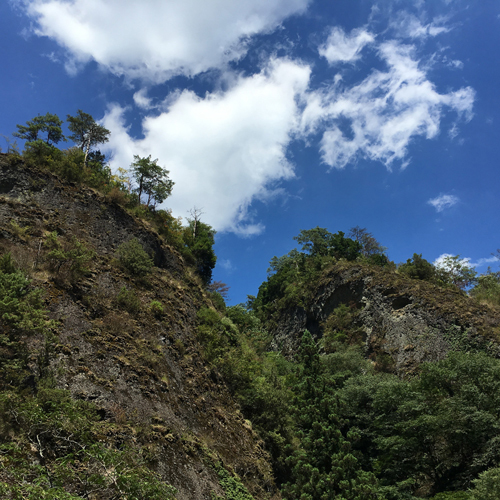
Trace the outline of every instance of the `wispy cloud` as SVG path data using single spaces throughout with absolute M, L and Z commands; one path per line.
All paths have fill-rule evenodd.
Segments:
M 217 265 L 223 268 L 225 271 L 230 273 L 231 272 L 234 270 L 234 267 L 232 263 L 229 259 L 223 259 L 219 261 L 218 261 Z
M 429 37 L 434 37 L 451 30 L 446 24 L 446 19 L 440 18 L 424 25 L 419 18 L 412 14 L 403 11 L 396 14 L 396 19 L 391 22 L 390 26 L 395 33 L 397 37 L 405 38 L 423 39 Z
M 339 27 L 333 27 L 325 44 L 319 46 L 319 54 L 327 59 L 330 64 L 353 62 L 357 61 L 361 56 L 361 52 L 364 47 L 374 42 L 375 38 L 373 34 L 364 29 L 354 29 L 349 35 L 345 33 L 343 29 Z
M 500 264 L 499 259 L 496 257 L 491 257 L 485 258 L 481 258 L 471 264 L 472 267 L 483 267 L 487 265 L 494 264 Z
M 475 92 L 469 87 L 445 94 L 439 94 L 418 61 L 416 47 L 392 40 L 378 45 L 378 54 L 388 67 L 386 71 L 375 70 L 361 82 L 349 88 L 343 88 L 341 79 L 337 79 L 335 83 L 327 89 L 309 95 L 303 117 L 302 125 L 305 133 L 325 129 L 321 142 L 322 160 L 331 167 L 342 168 L 360 158 L 383 162 L 389 169 L 396 160 L 404 166 L 408 163 L 407 155 L 409 144 L 414 137 L 423 136 L 429 139 L 436 137 L 440 130 L 440 120 L 445 108 L 451 109 L 466 119 L 471 119 Z
M 446 194 L 442 194 L 437 197 L 429 200 L 427 203 L 431 205 L 435 208 L 437 212 L 441 212 L 455 205 L 460 201 L 458 197 L 454 195 Z

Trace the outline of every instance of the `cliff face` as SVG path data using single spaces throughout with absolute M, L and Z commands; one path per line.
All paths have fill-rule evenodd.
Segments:
M 326 270 L 317 282 L 308 285 L 307 303 L 303 306 L 288 304 L 287 308 L 274 315 L 274 348 L 291 357 L 297 351 L 303 331 L 307 328 L 316 338 L 321 338 L 335 309 L 344 304 L 353 311 L 353 323 L 350 328 L 359 332 L 365 345 L 367 356 L 381 367 L 402 375 L 413 372 L 421 362 L 442 360 L 450 350 L 485 350 L 496 357 L 500 356 L 499 336 L 500 330 L 500 312 L 478 303 L 459 290 L 451 288 L 442 288 L 427 282 L 409 279 L 391 271 L 355 263 L 339 262 Z
M 0 154 L 0 251 L 10 252 L 16 262 L 30 276 L 33 286 L 44 290 L 45 305 L 57 325 L 58 335 L 56 347 L 48 362 L 57 387 L 68 390 L 74 399 L 94 402 L 103 420 L 115 423 L 116 435 L 108 437 L 110 446 L 117 442 L 133 442 L 154 450 L 151 465 L 166 482 L 178 489 L 177 499 L 208 499 L 224 494 L 220 480 L 220 467 L 239 476 L 254 498 L 277 497 L 268 458 L 252 428 L 243 418 L 220 377 L 204 360 L 196 335 L 196 314 L 199 308 L 210 304 L 197 278 L 186 268 L 180 255 L 166 244 L 145 222 L 135 219 L 121 207 L 108 202 L 102 195 L 90 189 L 64 182 L 51 174 L 28 167 L 20 160 Z M 56 271 L 48 269 L 46 243 L 49 233 L 56 231 L 63 244 L 71 245 L 75 238 L 96 253 L 87 273 L 76 277 L 63 265 Z M 116 251 L 119 245 L 135 237 L 153 258 L 155 266 L 147 279 L 134 279 L 121 270 L 116 261 Z M 40 368 L 36 361 L 30 361 L 34 393 Z M 26 339 L 26 350 L 34 349 L 35 340 Z M 161 308 L 153 311 L 150 306 L 152 301 L 160 302 Z

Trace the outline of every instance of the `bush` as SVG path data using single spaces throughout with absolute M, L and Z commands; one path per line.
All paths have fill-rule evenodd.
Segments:
M 163 315 L 164 311 L 163 305 L 160 302 L 152 300 L 149 306 L 150 313 L 151 312 L 154 316 L 159 317 Z
M 129 291 L 124 285 L 121 289 L 116 298 L 117 304 L 125 309 L 129 312 L 133 313 L 137 313 L 139 311 L 141 304 L 139 299 L 133 291 Z
M 48 258 L 51 267 L 57 274 L 66 275 L 71 279 L 75 279 L 85 274 L 89 271 L 87 265 L 96 255 L 94 251 L 89 249 L 74 236 L 70 242 L 61 242 L 56 232 L 52 232 L 47 238 L 44 245 L 49 249 Z
M 143 277 L 150 273 L 153 266 L 153 261 L 144 250 L 139 241 L 135 238 L 118 246 L 118 257 L 121 265 L 131 274 L 139 277 Z
M 398 267 L 398 272 L 399 272 L 413 279 L 416 279 L 428 281 L 433 281 L 436 276 L 436 270 L 434 266 L 429 262 L 425 259 L 423 259 L 421 254 L 417 254 L 415 253 L 412 259 L 408 259 L 406 263 L 403 264 Z
M 496 500 L 500 498 L 500 468 L 492 468 L 480 474 L 479 478 L 473 481 L 475 487 L 470 494 L 470 500 Z

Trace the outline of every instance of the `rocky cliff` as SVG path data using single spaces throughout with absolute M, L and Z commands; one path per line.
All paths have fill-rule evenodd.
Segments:
M 107 435 L 100 438 L 107 446 L 120 448 L 123 443 L 151 450 L 147 465 L 154 469 L 165 482 L 175 487 L 178 499 L 209 499 L 225 495 L 223 478 L 227 481 L 244 485 L 254 498 L 278 498 L 269 462 L 261 442 L 241 414 L 218 373 L 205 362 L 196 334 L 196 312 L 202 306 L 212 306 L 198 279 L 185 265 L 179 253 L 169 246 L 143 221 L 136 219 L 123 208 L 106 200 L 104 196 L 92 189 L 65 182 L 50 173 L 26 165 L 21 158 L 0 154 L 0 249 L 3 254 L 10 252 L 15 262 L 31 278 L 31 287 L 43 289 L 44 303 L 56 325 L 57 340 L 44 368 L 52 373 L 56 388 L 68 390 L 73 399 L 92 402 L 103 421 L 112 423 Z M 94 253 L 88 272 L 76 275 L 63 265 L 56 269 L 48 263 L 47 237 L 53 232 L 68 249 L 75 240 Z M 153 272 L 145 279 L 135 278 L 123 271 L 117 263 L 116 248 L 135 237 L 154 261 Z M 29 391 L 36 393 L 41 367 L 40 362 L 29 356 Z M 35 442 L 31 459 L 42 464 L 44 453 Z M 25 337 L 26 351 L 36 350 L 37 338 Z M 160 303 L 161 307 L 151 308 L 152 302 Z M 50 452 L 57 458 L 57 448 Z
M 355 263 L 340 261 L 326 268 L 318 280 L 306 285 L 301 297 L 307 297 L 301 306 L 289 302 L 285 308 L 273 312 L 272 331 L 274 338 L 274 347 L 289 357 L 296 353 L 303 331 L 307 328 L 317 339 L 322 337 L 336 308 L 343 304 L 351 309 L 352 321 L 348 328 L 356 331 L 364 343 L 367 356 L 382 368 L 404 375 L 413 372 L 422 362 L 442 360 L 450 350 L 485 350 L 496 357 L 500 356 L 500 314 L 496 309 L 480 304 L 455 287 L 443 288 L 424 281 L 409 279 L 392 270 Z

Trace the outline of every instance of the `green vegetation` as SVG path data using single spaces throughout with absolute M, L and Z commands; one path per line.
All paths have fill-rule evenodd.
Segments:
M 128 290 L 125 286 L 120 289 L 120 291 L 116 297 L 116 302 L 118 306 L 133 314 L 139 312 L 141 304 L 140 300 L 134 292 L 133 290 Z
M 117 250 L 119 261 L 123 268 L 133 275 L 139 277 L 144 277 L 152 271 L 153 261 L 145 251 L 136 237 L 120 245 Z
M 485 302 L 495 307 L 500 305 L 500 274 L 491 272 L 479 277 L 460 256 L 449 256 L 437 267 L 416 254 L 397 268 L 387 257 L 385 248 L 364 228 L 354 227 L 347 235 L 318 227 L 302 231 L 295 239 L 301 248 L 271 260 L 267 279 L 247 305 L 226 306 L 228 285 L 210 280 L 217 259 L 213 250 L 215 230 L 200 220 L 201 211 L 194 209 L 186 227 L 167 210 L 155 210 L 172 192 L 173 183 L 155 159 L 135 156 L 130 169 L 136 188 L 125 170 L 113 176 L 103 155 L 92 148 L 107 141 L 110 133 L 81 110 L 67 121 L 77 147 L 61 152 L 55 145 L 65 140 L 58 117 L 48 114 L 18 126 L 16 136 L 26 141 L 24 161 L 47 169 L 72 182 L 98 189 L 107 199 L 147 222 L 192 268 L 180 286 L 173 280 L 166 295 L 148 296 L 145 290 L 161 273 L 153 273 L 154 260 L 135 237 L 117 247 L 117 260 L 127 274 L 107 302 L 123 311 L 100 309 L 99 321 L 81 335 L 88 340 L 94 335 L 131 337 L 139 363 L 132 360 L 126 344 L 115 355 L 121 366 L 133 366 L 133 378 L 145 393 L 150 382 L 169 392 L 169 376 L 156 370 L 165 353 L 157 338 L 151 343 L 137 335 L 142 315 L 153 325 L 189 322 L 185 308 L 176 319 L 169 302 L 182 301 L 182 290 L 195 284 L 197 311 L 196 339 L 174 337 L 182 327 L 168 334 L 184 366 L 202 349 L 202 368 L 226 385 L 238 402 L 249 429 L 258 434 L 271 458 L 275 478 L 284 500 L 410 500 L 415 498 L 474 500 L 500 497 L 500 361 L 488 354 L 485 340 L 470 337 L 468 328 L 456 324 L 438 333 L 449 343 L 450 353 L 441 361 L 421 364 L 407 379 L 394 375 L 389 354 L 373 353 L 376 363 L 366 358 L 360 306 L 356 301 L 331 304 L 328 317 L 315 328 L 321 332 L 318 340 L 306 330 L 292 361 L 272 350 L 274 341 L 269 333 L 290 307 L 309 311 L 319 290 L 337 270 L 371 273 L 370 277 L 390 276 L 394 282 L 425 288 L 418 280 L 455 290 L 450 296 Z M 57 355 L 70 348 L 58 343 L 58 322 L 49 319 L 42 290 L 37 289 L 6 251 L 0 257 L 0 497 L 10 499 L 175 499 L 175 490 L 156 473 L 154 440 L 141 440 L 150 424 L 135 425 L 123 409 L 116 409 L 113 419 L 103 417 L 103 409 L 56 388 Z M 39 230 L 41 262 L 60 292 L 82 294 L 77 285 L 85 287 L 95 252 L 77 237 Z M 211 460 L 226 500 L 252 500 L 244 481 L 216 458 Z M 27 247 L 37 233 L 30 226 L 11 221 L 8 237 Z M 83 302 L 94 300 L 87 288 Z M 90 368 L 79 365 L 74 370 L 87 373 Z M 175 440 L 169 428 L 163 434 Z
M 120 446 L 105 444 L 102 437 L 116 433 L 115 423 L 102 420 L 94 404 L 73 399 L 68 391 L 54 388 L 54 374 L 50 366 L 57 337 L 57 323 L 49 319 L 43 304 L 41 290 L 31 288 L 30 282 L 16 266 L 10 254 L 6 253 L 0 256 L 0 425 L 0 494 L 2 498 L 14 500 L 23 499 L 78 500 L 88 498 L 124 498 L 166 500 L 175 498 L 175 489 L 164 483 L 152 469 L 153 457 L 147 448 L 138 447 L 133 434 L 126 438 L 123 432 Z M 39 349 L 27 349 L 26 342 L 38 339 Z M 52 235 L 51 239 L 59 252 L 57 237 Z
M 155 208 L 157 203 L 162 203 L 171 193 L 174 182 L 168 178 L 169 171 L 160 167 L 157 163 L 159 159 L 151 160 L 151 156 L 142 158 L 134 154 L 134 161 L 131 165 L 133 174 L 138 184 L 137 191 L 139 203 L 143 194 L 147 195 L 147 200 L 146 204 L 148 208 L 153 201 L 153 208 Z
M 92 116 L 79 109 L 76 116 L 67 115 L 68 127 L 72 133 L 69 137 L 84 153 L 84 164 L 87 165 L 87 160 L 91 147 L 108 142 L 109 140 L 110 131 L 104 127 L 97 124 Z
M 74 236 L 69 242 L 66 241 L 62 242 L 56 232 L 51 232 L 47 237 L 44 243 L 49 252 L 47 258 L 52 269 L 57 275 L 65 275 L 72 281 L 86 274 L 89 270 L 87 266 L 95 256 L 95 252 L 89 249 Z
M 148 221 L 166 241 L 180 252 L 188 264 L 195 268 L 204 286 L 210 283 L 216 260 L 213 250 L 215 230 L 200 220 L 201 212 L 195 209 L 187 227 L 183 226 L 180 218 L 173 217 L 168 209 L 156 210 L 157 205 L 163 203 L 171 193 L 175 182 L 168 177 L 169 172 L 158 165 L 158 160 L 134 155 L 134 160 L 128 169 L 120 167 L 117 175 L 113 175 L 104 155 L 94 147 L 109 141 L 110 131 L 98 124 L 92 116 L 79 109 L 75 116 L 67 115 L 68 128 L 70 133 L 69 137 L 77 146 L 66 150 L 60 150 L 56 146 L 60 141 L 66 141 L 62 128 L 63 122 L 58 116 L 48 113 L 43 116 L 38 116 L 23 125 L 17 125 L 18 131 L 12 135 L 25 141 L 23 159 L 30 165 L 50 170 L 68 181 L 87 185 L 102 192 L 109 201 L 122 206 L 136 216 Z M 17 152 L 11 161 L 17 161 Z M 133 187 L 134 180 L 138 186 Z M 146 202 L 143 206 L 143 197 Z

